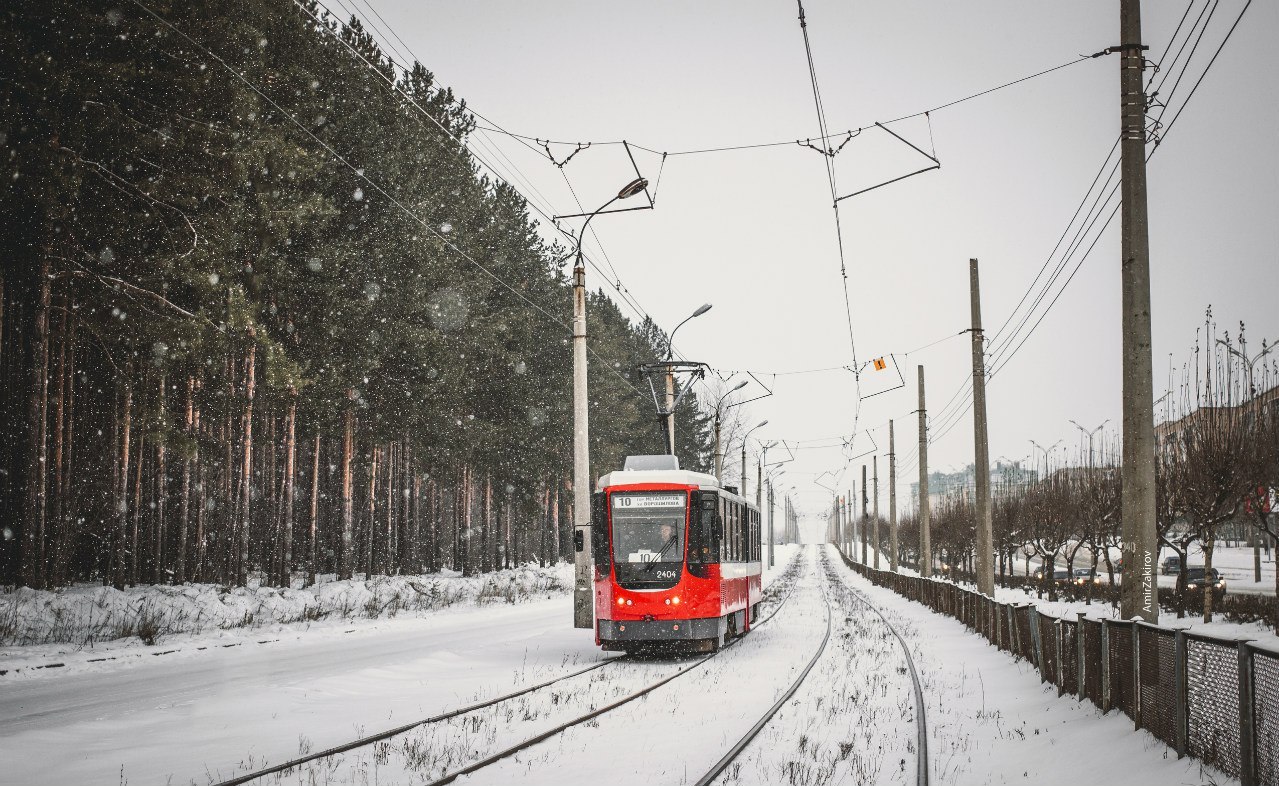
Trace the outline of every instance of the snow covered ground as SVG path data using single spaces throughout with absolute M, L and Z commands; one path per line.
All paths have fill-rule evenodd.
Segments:
M 821 644 L 830 617 L 830 642 L 804 684 L 718 782 L 737 784 L 913 783 L 915 708 L 904 655 L 888 628 L 853 593 L 877 605 L 906 638 L 924 685 L 932 782 L 946 784 L 1028 783 L 1069 785 L 1094 775 L 1129 784 L 1231 783 L 1230 779 L 1176 756 L 1118 712 L 1106 715 L 1041 683 L 1035 670 L 992 647 L 957 622 L 874 586 L 819 550 L 787 547 L 765 578 L 770 584 L 798 553 L 806 567 L 782 611 L 730 649 L 694 669 L 693 657 L 615 663 L 510 702 L 394 737 L 264 783 L 420 783 L 669 675 L 690 669 L 648 695 L 463 779 L 458 783 L 691 783 L 703 774 L 791 684 Z M 563 592 L 517 604 L 459 604 L 421 616 L 276 627 L 272 643 L 185 650 L 163 658 L 138 658 L 0 676 L 0 784 L 206 784 L 555 677 L 616 656 L 598 651 L 589 632 L 571 628 L 569 595 Z M 202 639 L 193 634 L 170 643 L 179 647 Z
M 1041 683 L 1038 673 L 1027 663 L 1014 660 L 957 621 L 935 613 L 884 588 L 877 587 L 839 563 L 842 580 L 878 605 L 907 639 L 924 683 L 933 784 L 1033 783 L 1039 786 L 1072 786 L 1089 781 L 1153 786 L 1196 783 L 1226 784 L 1239 782 L 1189 759 L 1177 760 L 1175 753 L 1146 731 L 1133 731 L 1132 720 L 1115 710 L 1104 716 L 1091 704 L 1069 696 L 1059 698 L 1054 687 Z
M 551 570 L 565 581 L 515 605 L 498 596 L 392 618 L 336 619 L 167 636 L 153 648 L 134 639 L 79 649 L 60 644 L 3 648 L 8 671 L 0 680 L 0 784 L 206 784 L 275 762 L 546 680 L 604 658 L 589 632 L 571 627 L 570 565 Z M 781 547 L 764 581 L 771 582 L 786 566 L 796 547 Z M 53 669 L 34 669 L 52 659 L 67 665 Z

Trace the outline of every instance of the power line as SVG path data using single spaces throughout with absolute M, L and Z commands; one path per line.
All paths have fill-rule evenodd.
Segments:
M 1089 55 L 1081 56 L 1057 65 L 935 106 L 886 121 L 880 121 L 880 125 L 888 125 L 923 116 L 954 106 L 1104 55 L 1109 53 L 1104 51 Z M 631 146 L 653 154 L 673 157 L 793 146 L 804 143 L 802 138 L 752 143 L 717 145 L 680 150 L 665 151 L 631 141 Z M 488 130 L 525 140 L 554 144 L 575 145 L 583 144 L 600 145 L 615 145 L 622 144 L 621 140 L 582 142 L 559 141 L 511 132 L 498 128 Z M 841 137 L 854 136 L 876 125 L 872 124 L 837 132 L 822 131 L 821 136 L 807 139 L 825 144 Z

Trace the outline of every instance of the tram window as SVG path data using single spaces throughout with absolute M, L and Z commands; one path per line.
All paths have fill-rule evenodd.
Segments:
M 735 562 L 740 561 L 740 546 L 741 514 L 740 505 L 735 502 L 732 506 L 733 528 L 733 534 L 730 561 Z
M 717 522 L 718 538 L 718 548 L 719 562 L 726 562 L 728 558 L 727 551 L 729 541 L 727 527 L 728 529 L 727 501 L 721 498 L 719 501 L 719 514 Z

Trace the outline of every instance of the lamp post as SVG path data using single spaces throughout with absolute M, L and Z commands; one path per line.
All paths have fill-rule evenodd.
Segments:
M 721 445 L 721 406 L 724 400 L 734 392 L 743 388 L 750 382 L 743 380 L 727 392 L 716 401 L 715 408 L 714 433 L 715 445 L 715 475 L 718 482 L 722 485 L 723 455 Z
M 1048 460 L 1049 453 L 1061 444 L 1062 440 L 1059 440 L 1051 446 L 1047 448 L 1045 448 L 1032 439 L 1029 440 L 1034 447 L 1044 452 L 1044 473 L 1043 480 L 1047 479 L 1049 467 Z
M 746 485 L 746 457 L 747 439 L 752 432 L 768 424 L 768 420 L 764 420 L 749 430 L 743 435 L 742 444 L 741 467 L 741 488 L 739 492 L 744 498 L 747 490 Z
M 1093 439 L 1096 433 L 1100 431 L 1109 422 L 1109 418 L 1093 430 L 1089 430 L 1072 419 L 1069 421 L 1078 428 L 1081 432 L 1087 436 L 1088 442 L 1088 452 L 1089 460 L 1088 465 L 1090 469 L 1094 466 L 1093 452 Z
M 768 548 L 768 567 L 774 567 L 774 543 L 775 539 L 774 526 L 774 512 L 775 484 L 777 479 L 786 472 L 784 469 L 776 469 L 768 476 L 768 490 L 767 494 L 768 508 L 768 526 L 767 530 Z
M 1247 372 L 1247 381 L 1249 389 L 1249 400 L 1256 396 L 1256 389 L 1253 380 L 1253 369 L 1256 363 L 1276 348 L 1279 344 L 1273 344 L 1267 345 L 1265 341 L 1262 342 L 1263 350 L 1250 359 L 1241 351 L 1222 339 L 1216 339 L 1216 343 L 1223 345 L 1229 353 L 1234 355 L 1242 361 Z
M 586 300 L 585 273 L 582 246 L 587 227 L 593 218 L 616 201 L 629 198 L 643 192 L 648 183 L 644 178 L 637 178 L 621 189 L 618 194 L 588 216 L 578 237 L 576 259 L 573 275 L 574 312 L 572 325 L 574 456 L 574 499 L 575 551 L 574 626 L 578 628 L 592 628 L 594 624 L 592 582 L 593 574 L 590 528 L 590 475 L 589 462 L 587 360 L 586 349 Z
M 673 339 L 679 328 L 689 321 L 705 313 L 711 309 L 712 305 L 708 303 L 703 305 L 677 325 L 671 332 L 668 338 L 666 357 L 667 365 L 665 376 L 666 414 L 666 429 L 668 445 L 668 450 L 671 455 L 675 455 L 675 428 L 674 415 L 675 401 L 674 374 L 669 364 L 673 355 Z

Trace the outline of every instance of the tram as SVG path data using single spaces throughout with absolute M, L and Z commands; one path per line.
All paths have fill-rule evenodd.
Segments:
M 745 634 L 755 620 L 762 593 L 761 520 L 758 508 L 729 486 L 721 486 L 713 475 L 679 469 L 676 456 L 629 456 L 623 469 L 600 477 L 592 501 L 591 530 L 597 644 L 608 651 L 640 651 L 662 647 L 714 652 L 733 637 Z

